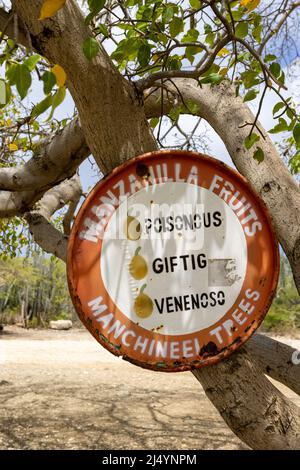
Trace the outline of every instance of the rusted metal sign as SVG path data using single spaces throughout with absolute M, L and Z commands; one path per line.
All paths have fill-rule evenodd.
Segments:
M 160 151 L 141 156 L 123 164 L 96 185 L 85 201 L 74 223 L 68 247 L 68 276 L 70 292 L 76 309 L 83 323 L 98 341 L 114 354 L 143 367 L 163 371 L 182 371 L 215 363 L 228 356 L 249 338 L 262 321 L 272 300 L 277 283 L 279 262 L 278 247 L 265 206 L 243 177 L 219 161 L 197 153 L 180 151 Z

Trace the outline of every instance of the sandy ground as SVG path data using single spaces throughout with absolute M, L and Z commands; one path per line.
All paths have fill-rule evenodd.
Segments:
M 57 331 L 28 331 L 10 326 L 0 336 L 0 449 L 245 449 L 246 447 L 227 427 L 206 397 L 200 385 L 191 373 L 168 374 L 144 370 L 114 357 L 98 344 L 85 330 Z M 281 386 L 281 390 L 297 401 L 294 394 Z M 294 346 L 300 349 L 300 340 L 290 340 Z

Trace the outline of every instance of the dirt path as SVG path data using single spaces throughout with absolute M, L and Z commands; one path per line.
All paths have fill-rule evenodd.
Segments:
M 10 326 L 0 338 L 0 449 L 242 449 L 246 448 L 226 426 L 206 397 L 202 389 L 191 373 L 168 374 L 146 371 L 116 358 L 103 349 L 85 330 L 72 330 L 67 332 L 51 331 L 26 331 Z M 287 393 L 294 398 L 292 391 Z

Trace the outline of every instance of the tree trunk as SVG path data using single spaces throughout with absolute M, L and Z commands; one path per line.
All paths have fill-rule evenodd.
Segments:
M 241 348 L 236 354 L 218 364 L 192 371 L 203 387 L 207 396 L 216 407 L 227 424 L 239 438 L 253 449 L 260 450 L 300 449 L 300 411 L 298 407 L 290 402 L 270 382 L 261 372 L 260 368 L 250 357 L 245 348 Z
M 29 288 L 28 285 L 26 285 L 23 290 L 20 301 L 21 305 L 21 317 L 22 319 L 23 327 L 27 329 L 28 327 L 28 292 Z
M 62 65 L 67 75 L 67 85 L 71 93 L 80 116 L 82 126 L 87 143 L 102 172 L 106 173 L 111 170 L 121 162 L 142 153 L 156 149 L 157 145 L 153 137 L 144 113 L 143 105 L 133 85 L 124 79 L 115 67 L 104 50 L 99 45 L 99 53 L 92 61 L 88 61 L 83 52 L 84 41 L 91 35 L 89 28 L 85 25 L 83 16 L 76 2 L 69 0 L 61 11 L 48 21 L 38 21 L 42 0 L 31 0 L 29 9 L 27 0 L 16 0 L 14 4 L 16 11 L 28 29 L 34 48 L 52 63 Z
M 271 338 L 265 335 L 258 334 L 254 334 L 245 346 L 250 355 L 255 359 L 264 373 L 288 387 L 300 396 L 300 364 L 294 364 L 292 361 L 293 354 L 299 350 Z

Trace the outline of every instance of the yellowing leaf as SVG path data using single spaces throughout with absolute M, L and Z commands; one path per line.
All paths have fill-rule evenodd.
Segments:
M 39 20 L 43 20 L 49 18 L 53 16 L 65 5 L 66 1 L 67 0 L 44 0 L 41 10 Z
M 18 146 L 14 143 L 10 143 L 9 146 L 8 145 L 10 151 L 13 152 L 18 150 Z
M 64 86 L 67 78 L 66 72 L 64 70 L 61 66 L 57 64 L 51 70 L 51 71 L 55 76 L 57 85 L 60 87 Z
M 245 7 L 249 10 L 247 11 L 252 11 L 258 7 L 260 3 L 261 0 L 241 0 L 241 3 L 240 3 L 242 7 Z
M 225 48 L 223 48 L 219 51 L 217 55 L 220 57 L 222 57 L 226 56 L 229 52 L 229 50 L 228 49 L 224 47 Z
M 219 70 L 219 74 L 223 76 L 224 77 L 226 76 L 228 72 L 228 68 L 226 67 L 223 68 Z

